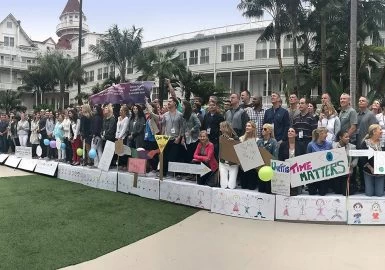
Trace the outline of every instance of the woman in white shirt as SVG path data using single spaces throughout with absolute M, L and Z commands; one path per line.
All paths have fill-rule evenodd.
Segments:
M 325 127 L 327 130 L 327 136 L 326 141 L 332 143 L 335 141 L 336 135 L 340 130 L 341 129 L 341 125 L 340 120 L 334 107 L 331 103 L 327 103 L 323 105 L 322 105 L 320 117 L 318 123 L 318 127 Z
M 128 132 L 128 127 L 129 119 L 127 116 L 128 112 L 128 108 L 126 105 L 122 105 L 119 112 L 120 116 L 118 118 L 116 132 L 115 137 L 116 141 L 122 140 L 124 142 L 127 136 Z M 123 166 L 122 170 L 125 170 L 127 165 L 128 157 L 126 156 L 121 156 L 119 159 L 119 165 Z
M 32 145 L 32 153 L 33 157 L 36 157 L 36 149 L 40 142 L 38 135 L 40 117 L 40 113 L 38 112 L 36 113 L 35 114 L 34 118 L 31 122 L 31 129 L 30 142 Z
M 69 139 L 71 136 L 71 121 L 68 114 L 70 112 L 66 111 L 64 117 L 64 119 L 62 123 L 64 134 L 63 139 L 64 137 L 64 142 L 66 146 L 65 153 L 66 151 L 66 162 L 69 163 L 72 161 L 72 150 L 71 143 Z
M 20 146 L 27 146 L 28 136 L 29 131 L 30 127 L 29 123 L 26 118 L 25 115 L 25 113 L 21 113 L 20 116 L 20 121 L 18 121 L 17 128 L 17 133 L 19 138 Z

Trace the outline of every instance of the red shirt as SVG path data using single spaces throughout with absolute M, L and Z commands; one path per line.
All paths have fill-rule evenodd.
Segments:
M 198 144 L 194 154 L 194 159 L 204 163 L 209 164 L 211 170 L 214 172 L 218 169 L 218 163 L 214 155 L 214 146 L 210 141 L 205 147 L 204 152 L 207 154 L 205 155 L 201 155 L 202 145 L 201 143 Z

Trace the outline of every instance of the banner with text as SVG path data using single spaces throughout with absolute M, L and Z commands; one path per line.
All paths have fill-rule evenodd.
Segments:
M 312 183 L 337 177 L 343 175 L 349 174 L 349 167 L 346 152 L 344 148 L 339 148 L 330 150 L 311 153 L 285 160 L 290 163 L 291 185 L 292 187 L 296 187 Z
M 286 196 L 290 196 L 290 163 L 276 160 L 271 160 L 271 167 L 273 170 L 274 174 L 272 179 L 271 180 L 271 189 L 272 193 Z

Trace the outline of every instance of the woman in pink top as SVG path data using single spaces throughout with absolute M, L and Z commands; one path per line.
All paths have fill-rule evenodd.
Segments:
M 212 182 L 215 187 L 217 183 L 216 174 L 218 167 L 218 163 L 214 155 L 214 145 L 209 141 L 206 130 L 199 132 L 199 142 L 195 151 L 193 158 L 193 162 L 202 162 L 212 170 L 208 173 L 200 177 L 197 184 L 204 185 L 211 185 Z

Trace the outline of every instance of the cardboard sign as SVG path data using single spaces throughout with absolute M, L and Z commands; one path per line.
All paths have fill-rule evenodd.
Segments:
M 385 151 L 373 151 L 374 159 L 374 174 L 385 174 Z
M 197 174 L 202 176 L 210 172 L 212 170 L 203 163 L 197 164 L 191 164 L 175 162 L 169 162 L 169 165 L 168 170 L 171 172 L 176 172 L 192 174 Z
M 128 163 L 128 171 L 133 173 L 144 174 L 146 173 L 146 160 L 144 159 L 133 158 L 129 158 Z
M 123 145 L 123 153 L 122 151 L 119 155 L 118 153 L 118 156 L 131 155 L 132 153 L 131 149 L 132 150 L 129 146 L 125 145 Z M 115 151 L 116 153 L 116 148 Z
M 118 155 L 122 154 L 124 152 L 123 145 L 124 147 L 123 140 L 121 139 L 117 139 L 119 140 L 115 141 L 115 153 Z
M 115 143 L 110 141 L 106 141 L 105 147 L 101 158 L 98 165 L 98 168 L 104 171 L 108 171 L 110 167 L 111 163 L 115 150 Z
M 240 164 L 240 162 L 234 148 L 235 145 L 239 144 L 239 141 L 232 140 L 228 140 L 222 136 L 219 139 L 219 158 L 227 161 L 232 162 L 236 164 Z
M 14 156 L 16 155 L 12 155 L 8 157 L 5 163 L 5 165 L 15 168 L 17 167 L 21 160 L 21 158 Z
M 273 158 L 272 154 L 265 149 L 266 148 L 260 147 L 259 146 L 259 150 L 265 165 L 269 166 L 272 164 L 270 163 Z
M 35 168 L 34 172 L 51 176 L 54 176 L 56 172 L 56 170 L 58 166 L 58 162 L 47 161 L 43 160 L 38 160 Z
M 160 152 L 162 153 L 169 140 L 169 136 L 163 135 L 155 135 L 155 138 L 159 148 Z
M 291 187 L 296 187 L 320 181 L 329 179 L 348 174 L 349 172 L 349 167 L 346 152 L 344 148 L 339 148 L 325 151 L 321 151 L 303 155 L 285 160 L 290 163 L 291 183 Z
M 32 159 L 32 147 L 26 147 L 20 146 L 16 146 L 15 149 L 15 155 L 20 158 L 27 158 Z
M 37 162 L 38 161 L 34 159 L 24 158 L 23 158 L 19 164 L 18 167 L 20 169 L 28 171 L 33 172 L 36 166 Z
M 250 139 L 236 145 L 234 145 L 234 149 L 236 153 L 242 167 L 243 171 L 245 171 L 245 172 L 263 165 L 265 164 L 263 160 L 256 142 L 254 139 Z
M 273 177 L 271 180 L 271 189 L 272 193 L 286 196 L 290 196 L 290 163 L 276 160 L 271 160 L 271 168 L 273 169 L 274 173 Z
M 8 158 L 9 154 L 0 154 L 0 162 L 1 164 L 5 162 L 4 161 Z
M 385 198 L 379 197 L 368 197 L 364 195 L 358 194 L 357 195 L 353 195 L 349 197 L 348 206 L 348 224 L 358 225 L 363 224 L 385 224 L 385 216 L 384 212 L 385 206 Z

